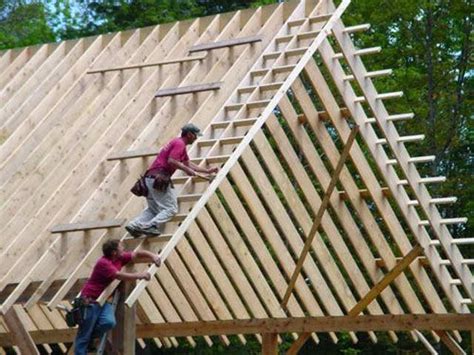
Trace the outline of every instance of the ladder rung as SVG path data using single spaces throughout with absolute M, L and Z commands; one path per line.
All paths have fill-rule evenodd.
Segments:
M 230 121 L 223 121 L 213 122 L 211 123 L 211 127 L 215 129 L 220 128 L 225 128 L 231 125 L 235 126 L 235 127 L 252 125 L 256 120 L 256 118 L 251 118 L 247 119 L 238 119 Z
M 419 205 L 419 201 L 417 200 L 409 200 L 408 202 L 408 206 L 417 206 Z
M 277 73 L 285 72 L 290 71 L 294 69 L 295 65 L 285 65 L 281 66 L 277 66 L 273 68 L 272 67 L 272 72 Z
M 138 237 L 126 237 L 122 240 L 127 244 L 127 249 L 131 248 L 132 245 L 137 244 L 142 241 L 145 240 L 149 243 L 166 243 L 172 238 L 172 234 L 161 234 L 157 236 L 155 235 L 145 235 Z
M 379 138 L 381 139 L 377 139 L 375 143 L 378 145 L 385 144 L 387 143 L 387 140 L 384 138 Z
M 414 135 L 399 137 L 397 140 L 398 143 L 403 143 L 420 141 L 425 139 L 425 135 L 421 134 L 419 135 Z
M 460 279 L 453 279 L 449 281 L 449 284 L 454 285 L 460 285 L 462 284 Z
M 308 47 L 302 47 L 298 48 L 290 49 L 284 51 L 284 55 L 287 56 L 292 56 L 301 55 L 305 53 L 307 51 Z
M 271 52 L 263 54 L 263 59 L 266 60 L 271 59 L 275 59 L 279 57 L 282 52 L 280 51 L 274 51 L 276 52 Z
M 442 198 L 435 198 L 431 199 L 429 203 L 432 204 L 447 204 L 456 203 L 457 201 L 457 197 L 444 197 Z
M 329 14 L 324 14 L 313 16 L 309 18 L 310 23 L 313 23 L 326 21 L 330 19 L 333 14 L 331 13 L 327 13 Z
M 244 136 L 238 136 L 236 137 L 227 137 L 216 139 L 211 139 L 199 140 L 198 139 L 197 144 L 203 146 L 211 146 L 215 144 L 216 143 L 218 143 L 222 145 L 229 144 L 236 144 L 240 143 Z
M 288 35 L 286 35 L 280 36 L 276 38 L 275 39 L 275 40 L 277 44 L 283 42 L 288 42 L 295 36 L 292 34 Z
M 363 24 L 359 25 L 351 26 L 345 28 L 343 31 L 345 33 L 351 33 L 364 31 L 369 30 L 371 25 L 369 24 Z
M 175 184 L 180 185 L 185 183 L 190 179 L 197 182 L 200 182 L 209 181 L 199 176 L 193 176 L 181 175 L 177 175 L 179 176 L 175 176 L 171 179 L 174 185 Z
M 312 31 L 302 32 L 298 34 L 297 35 L 297 39 L 300 40 L 310 39 L 315 37 L 322 31 L 318 30 L 314 30 L 316 31 Z
M 232 104 L 229 104 L 224 107 L 225 110 L 230 111 L 234 111 L 238 110 L 242 108 L 244 104 L 242 103 L 236 103 Z
M 471 299 L 467 298 L 464 299 L 463 299 L 459 302 L 462 304 L 466 304 L 466 305 L 474 303 L 473 302 Z
M 199 198 L 203 195 L 201 194 L 184 194 L 186 195 L 181 195 L 177 197 L 178 202 L 193 202 L 199 200 Z
M 463 259 L 461 262 L 461 264 L 468 265 L 474 265 L 474 259 Z
M 179 213 L 175 215 L 174 215 L 171 220 L 171 222 L 181 222 L 185 220 L 185 219 L 188 215 L 188 213 Z
M 231 156 L 229 155 L 218 155 L 220 156 L 215 156 L 195 158 L 189 159 L 194 163 L 199 163 L 203 161 L 203 160 L 210 164 L 219 164 L 225 162 Z
M 396 121 L 400 120 L 411 119 L 414 117 L 414 113 L 404 113 L 406 114 L 401 114 L 391 115 L 387 117 L 387 121 Z
M 440 261 L 440 265 L 451 265 L 451 261 L 448 259 L 441 259 Z
M 271 83 L 261 84 L 256 85 L 246 86 L 239 88 L 238 91 L 240 93 L 247 93 L 252 92 L 256 89 L 259 88 L 260 91 L 266 91 L 275 90 L 279 89 L 284 82 L 275 82 Z
M 376 123 L 376 119 L 374 118 L 366 118 L 368 119 L 364 122 L 367 124 L 371 124 Z
M 291 27 L 300 26 L 305 22 L 306 18 L 299 18 L 301 19 L 296 19 L 288 22 L 288 27 Z
M 246 106 L 251 109 L 256 108 L 266 107 L 271 100 L 256 100 L 258 101 L 253 101 L 246 103 Z
M 254 76 L 260 76 L 265 75 L 268 71 L 270 69 L 266 68 L 262 68 L 260 69 L 256 69 L 250 72 L 251 75 Z

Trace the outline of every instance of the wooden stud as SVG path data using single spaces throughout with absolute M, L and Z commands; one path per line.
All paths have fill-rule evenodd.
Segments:
M 112 343 L 116 351 L 121 354 L 128 354 L 132 355 L 135 354 L 136 322 L 136 305 L 129 307 L 125 307 L 124 301 L 136 283 L 133 282 L 123 282 L 116 292 L 119 292 L 119 297 L 115 313 L 117 325 L 112 329 Z
M 385 275 L 383 279 L 378 282 L 369 292 L 366 296 L 361 299 L 358 304 L 351 309 L 347 314 L 351 316 L 356 316 L 366 308 L 368 304 L 374 300 L 392 281 L 410 265 L 413 260 L 423 252 L 423 248 L 421 246 L 417 245 L 405 256 L 397 264 L 390 272 Z

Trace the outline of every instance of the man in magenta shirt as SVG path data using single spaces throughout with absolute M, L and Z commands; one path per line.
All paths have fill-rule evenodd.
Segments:
M 138 258 L 147 259 L 160 267 L 161 261 L 159 255 L 143 250 L 133 252 L 125 251 L 120 241 L 116 240 L 109 240 L 102 245 L 103 255 L 96 263 L 90 277 L 86 282 L 81 292 L 81 297 L 86 305 L 82 323 L 79 327 L 75 342 L 75 355 L 85 355 L 92 339 L 100 339 L 102 335 L 114 327 L 116 322 L 113 308 L 111 304 L 107 302 L 102 306 L 96 301 L 101 294 L 112 281 L 116 279 L 123 281 L 131 281 L 144 279 L 150 281 L 150 274 L 147 272 L 142 272 L 130 273 L 121 271 L 122 266 L 134 261 Z
M 149 192 L 147 198 L 148 207 L 137 217 L 130 222 L 125 228 L 132 236 L 137 237 L 143 234 L 150 235 L 157 235 L 161 234 L 165 223 L 171 219 L 178 211 L 178 206 L 176 193 L 171 182 L 171 175 L 178 169 L 182 170 L 190 176 L 195 176 L 201 173 L 211 174 L 217 172 L 218 168 L 212 168 L 208 169 L 200 167 L 190 162 L 185 146 L 192 144 L 201 134 L 199 128 L 193 124 L 188 124 L 181 128 L 181 136 L 173 139 L 161 149 L 158 155 L 146 173 L 146 177 L 145 181 Z

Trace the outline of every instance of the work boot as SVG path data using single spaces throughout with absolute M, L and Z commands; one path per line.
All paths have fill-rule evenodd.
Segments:
M 140 225 L 139 229 L 142 234 L 155 236 L 159 236 L 161 233 L 161 231 L 156 227 L 152 225 L 148 226 L 143 226 L 143 227 Z
M 140 237 L 143 233 L 140 229 L 135 226 L 131 224 L 129 224 L 125 226 L 125 228 L 130 235 L 132 235 L 132 237 L 136 238 Z

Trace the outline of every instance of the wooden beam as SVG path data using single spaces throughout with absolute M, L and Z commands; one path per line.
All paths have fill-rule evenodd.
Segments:
M 442 341 L 454 355 L 465 355 L 466 353 L 461 347 L 459 343 L 455 340 L 453 338 L 447 331 L 443 330 L 436 330 L 435 333 L 439 336 Z
M 423 248 L 420 245 L 416 245 L 404 258 L 397 263 L 393 269 L 389 272 L 359 301 L 348 313 L 348 315 L 353 316 L 357 316 L 361 312 L 398 276 L 423 252 Z
M 195 93 L 220 89 L 223 83 L 221 82 L 213 82 L 215 83 L 210 83 L 194 85 L 159 90 L 156 92 L 155 97 L 162 97 L 180 95 L 192 93 Z
M 286 354 L 287 355 L 297 355 L 299 351 L 304 345 L 309 338 L 310 338 L 311 334 L 310 332 L 304 332 L 306 333 L 301 333 L 296 341 L 291 345 Z
M 278 354 L 278 334 L 274 333 L 265 333 L 263 334 L 262 335 L 262 355 L 274 355 Z
M 89 222 L 85 222 L 68 224 L 64 224 L 53 226 L 50 231 L 52 233 L 62 233 L 91 230 L 100 229 L 117 228 L 122 226 L 126 221 L 126 219 L 118 219 L 114 220 L 97 221 Z
M 330 119 L 329 114 L 327 111 L 319 111 L 318 114 L 317 118 L 323 121 L 326 121 Z M 349 118 L 351 117 L 350 112 L 346 107 L 341 107 L 340 109 L 340 113 L 343 118 Z M 297 118 L 300 123 L 306 123 L 307 121 L 307 117 L 303 114 L 299 114 Z
M 153 148 L 148 148 L 146 149 L 141 149 L 130 151 L 129 151 L 114 153 L 107 158 L 108 161 L 119 160 L 137 158 L 141 158 L 151 156 L 155 156 L 159 153 L 159 149 Z
M 284 309 L 288 302 L 290 296 L 301 270 L 306 257 L 311 247 L 314 238 L 319 227 L 330 200 L 331 195 L 338 181 L 339 175 L 349 154 L 350 150 L 358 132 L 358 126 L 355 126 L 352 130 L 350 135 L 341 154 L 340 158 L 335 168 L 329 184 L 326 191 L 307 238 L 303 249 L 299 257 L 297 264 L 290 280 L 289 284 L 282 301 L 281 305 Z
M 258 35 L 256 36 L 251 36 L 232 39 L 225 40 L 209 43 L 204 44 L 196 45 L 190 48 L 189 53 L 212 50 L 227 47 L 237 46 L 240 45 L 249 44 L 262 41 L 262 35 Z
M 419 256 L 421 257 L 417 257 L 415 260 L 420 263 L 421 266 L 429 266 L 429 262 L 425 256 Z M 384 259 L 380 258 L 375 258 L 375 262 L 377 267 L 381 268 L 386 267 L 386 264 Z M 403 259 L 401 257 L 397 257 L 394 259 L 398 262 L 399 262 Z
M 132 69 L 136 69 L 155 66 L 175 64 L 180 64 L 186 62 L 192 61 L 203 60 L 206 55 L 198 55 L 200 56 L 185 57 L 168 60 L 152 63 L 147 63 L 132 65 L 128 65 L 110 68 L 95 69 L 87 72 L 87 74 L 102 73 L 111 71 L 115 71 Z
M 474 314 L 405 314 L 403 315 L 363 315 L 355 317 L 349 316 L 305 317 L 228 320 L 185 322 L 167 322 L 156 324 L 138 324 L 136 328 L 137 338 L 172 337 L 199 336 L 208 335 L 231 335 L 235 334 L 284 333 L 326 332 L 367 331 L 373 330 L 382 331 L 408 331 L 417 329 L 421 331 L 432 330 L 442 325 L 445 330 L 468 330 L 473 331 L 472 326 L 474 322 Z M 73 341 L 77 331 L 75 328 L 39 330 L 29 332 L 35 344 L 52 343 L 69 343 Z M 11 333 L 0 333 L 0 347 L 14 346 Z
M 360 189 L 359 191 L 361 198 L 370 198 L 370 192 L 366 189 Z M 384 196 L 386 197 L 390 197 L 391 195 L 391 191 L 386 187 L 382 187 L 381 190 Z M 339 196 L 342 200 L 347 200 L 348 198 L 347 192 L 342 190 L 338 192 Z
M 26 354 L 40 354 L 31 336 L 24 325 L 16 311 L 15 307 L 11 307 L 4 315 L 4 319 L 6 324 L 10 331 L 10 335 L 13 343 L 20 349 L 21 353 Z

